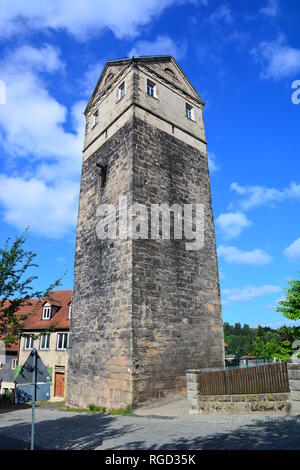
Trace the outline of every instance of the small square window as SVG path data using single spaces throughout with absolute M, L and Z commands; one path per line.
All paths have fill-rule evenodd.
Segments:
M 149 80 L 147 80 L 147 94 L 150 96 L 155 97 L 156 95 L 156 85 L 154 83 Z
M 33 345 L 34 341 L 33 342 L 33 337 L 29 336 L 26 336 L 25 339 L 25 348 L 26 350 L 30 350 L 33 349 Z
M 68 345 L 68 333 L 60 333 L 58 334 L 57 345 L 57 350 L 66 350 Z
M 119 91 L 119 99 L 122 99 L 125 95 L 125 81 L 123 81 L 119 87 L 118 89 Z
M 193 120 L 193 115 L 194 111 L 192 106 L 188 104 L 186 104 L 186 117 L 191 120 Z
M 95 126 L 99 121 L 99 114 L 98 110 L 94 113 L 93 114 L 93 126 Z
M 43 350 L 48 350 L 50 345 L 50 334 L 45 334 L 40 337 L 40 349 Z

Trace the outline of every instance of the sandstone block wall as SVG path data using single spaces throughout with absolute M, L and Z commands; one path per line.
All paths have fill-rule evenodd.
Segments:
M 100 203 L 110 203 L 118 207 L 119 196 L 126 195 L 130 204 L 132 197 L 132 165 L 133 121 L 126 124 L 83 163 L 80 196 L 74 272 L 74 283 L 70 337 L 68 384 L 67 391 L 67 402 L 73 405 L 86 406 L 90 403 L 108 407 L 124 407 L 132 403 L 132 376 L 130 372 L 132 361 L 132 249 L 130 240 L 99 240 L 96 235 L 97 209 Z M 107 165 L 107 179 L 106 184 L 102 189 L 98 164 Z
M 288 372 L 290 391 L 290 399 L 288 405 L 288 412 L 291 414 L 300 415 L 300 359 L 296 360 L 294 358 L 293 362 L 288 362 L 287 367 L 288 365 Z
M 86 406 L 90 403 L 117 408 L 132 405 L 185 390 L 185 369 L 193 367 L 222 367 L 224 363 L 224 346 L 216 250 L 207 159 L 205 154 L 169 134 L 136 118 L 133 113 L 132 118 L 97 150 L 83 162 L 74 273 L 74 284 L 70 341 L 67 402 L 73 405 Z M 186 251 L 185 240 L 99 240 L 96 235 L 97 209 L 100 203 L 112 203 L 117 209 L 121 195 L 128 197 L 128 204 L 135 202 L 144 204 L 150 209 L 151 204 L 200 203 L 205 205 L 205 245 L 200 251 Z M 105 187 L 101 189 L 98 164 L 107 165 L 107 179 Z
M 132 289 L 134 402 L 138 402 L 167 395 L 175 391 L 185 390 L 185 371 L 187 367 L 224 367 L 224 346 L 215 237 L 207 159 L 206 155 L 172 136 L 136 118 L 135 123 L 133 155 L 133 200 L 146 205 L 150 210 L 151 204 L 171 204 L 178 203 L 182 207 L 186 204 L 204 203 L 205 219 L 204 247 L 197 251 L 186 251 L 186 240 L 132 240 L 132 255 L 133 269 Z

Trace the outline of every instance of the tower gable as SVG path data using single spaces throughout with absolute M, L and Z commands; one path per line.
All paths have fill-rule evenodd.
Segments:
M 85 113 L 87 113 L 102 96 L 109 91 L 114 84 L 115 84 L 129 67 L 138 64 L 151 71 L 165 81 L 170 83 L 194 99 L 201 104 L 204 105 L 203 101 L 172 56 L 151 56 L 147 57 L 142 57 L 127 59 L 122 59 L 114 61 L 108 61 L 97 83 L 93 93 L 86 108 Z
M 151 58 L 139 58 L 137 59 L 141 66 L 151 71 L 159 76 L 163 80 L 177 88 L 194 99 L 201 104 L 204 105 L 204 103 L 200 96 L 196 91 L 181 69 L 174 59 L 170 55 L 165 57 Z

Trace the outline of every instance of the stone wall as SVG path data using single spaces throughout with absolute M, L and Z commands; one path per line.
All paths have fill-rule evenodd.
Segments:
M 290 391 L 290 399 L 288 405 L 288 413 L 293 414 L 300 415 L 300 359 L 295 359 L 291 362 L 288 361 L 287 367 L 288 365 L 288 372 Z
M 117 408 L 132 405 L 185 390 L 185 371 L 187 367 L 222 367 L 224 363 L 224 344 L 217 261 L 207 158 L 206 154 L 133 116 L 130 120 L 83 163 L 77 234 L 70 343 L 67 400 L 72 405 L 85 406 L 93 402 L 99 405 Z M 128 204 L 139 202 L 150 208 L 151 204 L 200 203 L 205 205 L 205 245 L 200 251 L 186 251 L 185 240 L 98 240 L 96 235 L 97 209 L 100 203 L 112 203 L 117 208 L 121 195 L 128 197 Z M 96 164 L 107 165 L 107 181 L 104 188 L 99 187 L 99 169 Z
M 83 163 L 81 183 L 74 274 L 74 283 L 70 337 L 67 403 L 83 407 L 93 402 L 101 406 L 119 408 L 132 404 L 132 377 L 131 373 L 132 361 L 132 256 L 131 240 L 99 240 L 96 234 L 97 218 L 97 209 L 100 204 L 109 203 L 118 208 L 119 196 L 127 196 L 129 205 L 132 201 L 132 171 L 133 121 L 129 121 L 91 156 Z M 107 166 L 107 180 L 105 186 L 101 189 L 100 174 L 98 164 Z
M 186 240 L 133 240 L 132 245 L 133 279 L 132 278 L 133 354 L 134 403 L 139 403 L 150 399 L 168 395 L 176 391 L 185 390 L 185 371 L 187 367 L 224 367 L 224 345 L 218 271 L 207 158 L 205 154 L 174 137 L 150 125 L 139 119 L 135 119 L 133 165 L 133 201 L 144 204 L 150 210 L 151 204 L 171 204 L 178 203 L 182 207 L 186 204 L 204 203 L 205 216 L 204 227 L 204 247 L 199 250 L 187 251 Z

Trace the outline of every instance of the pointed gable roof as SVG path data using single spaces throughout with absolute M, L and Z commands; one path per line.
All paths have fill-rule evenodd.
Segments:
M 171 55 L 162 55 L 160 56 L 145 56 L 120 59 L 109 61 L 106 64 L 101 74 L 86 108 L 85 113 L 87 113 L 93 105 L 95 99 L 98 94 L 99 90 L 107 91 L 112 85 L 123 73 L 126 69 L 134 63 L 136 64 L 140 64 L 154 73 L 164 80 L 169 82 L 194 99 L 204 106 L 204 102 L 175 60 Z

